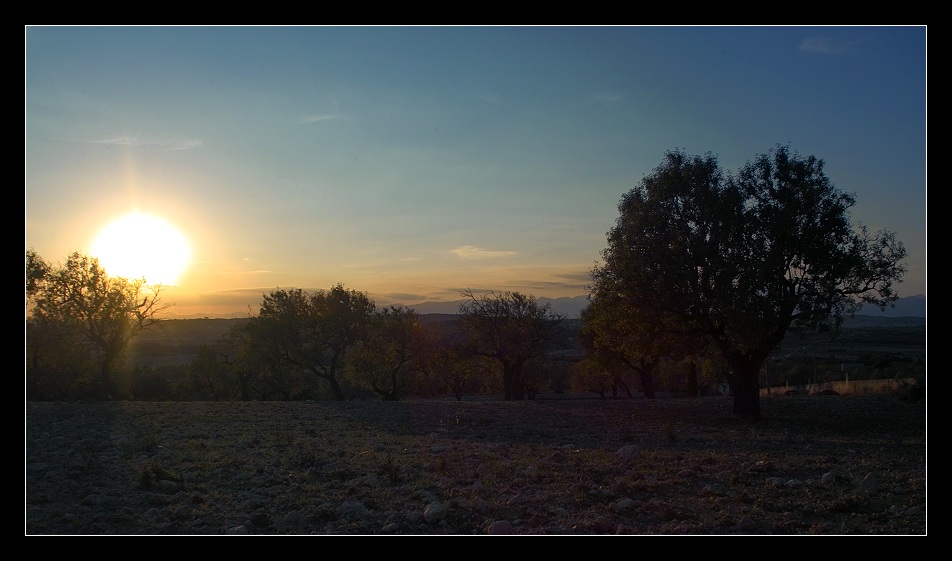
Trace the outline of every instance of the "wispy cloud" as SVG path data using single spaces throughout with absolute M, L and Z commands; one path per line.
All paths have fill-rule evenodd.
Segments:
M 187 139 L 171 141 L 159 141 L 144 139 L 138 136 L 132 135 L 118 135 L 118 136 L 90 141 L 95 144 L 103 144 L 121 146 L 127 146 L 156 147 L 171 150 L 187 150 L 200 147 L 204 144 L 201 140 Z
M 613 91 L 606 91 L 593 96 L 593 99 L 597 102 L 606 107 L 610 107 L 616 105 L 622 101 L 622 95 Z
M 563 278 L 573 282 L 577 282 L 588 283 L 592 280 L 590 271 L 583 271 L 585 272 L 559 274 L 554 276 Z
M 418 301 L 425 300 L 429 297 L 425 294 L 403 293 L 398 293 L 385 293 L 384 296 L 390 300 L 399 301 Z
M 837 43 L 828 39 L 810 38 L 803 41 L 799 46 L 799 50 L 817 54 L 836 54 L 846 52 L 852 49 L 861 42 L 859 40 L 843 43 Z
M 169 144 L 169 148 L 172 150 L 186 150 L 201 147 L 204 143 L 200 140 L 185 140 L 175 143 Z
M 505 284 L 519 290 L 534 294 L 558 292 L 562 293 L 567 292 L 577 295 L 587 291 L 588 283 L 571 282 L 536 280 L 531 281 L 518 279 L 512 279 L 505 283 Z
M 307 115 L 301 118 L 301 124 L 310 124 L 334 120 L 341 120 L 347 118 L 343 115 L 337 114 L 319 114 L 315 115 Z
M 508 257 L 516 255 L 516 251 L 502 250 L 490 250 L 471 245 L 463 245 L 455 248 L 449 251 L 462 259 L 486 259 L 493 258 Z
M 475 96 L 481 100 L 488 103 L 501 105 L 506 104 L 499 95 L 491 93 L 480 93 Z

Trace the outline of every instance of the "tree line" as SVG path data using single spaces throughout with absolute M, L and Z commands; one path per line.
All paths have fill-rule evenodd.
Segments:
M 188 370 L 193 392 L 208 399 L 349 399 L 360 395 L 393 401 L 434 388 L 461 396 L 489 380 L 505 400 L 531 399 L 542 385 L 570 369 L 575 385 L 630 395 L 629 376 L 634 374 L 645 397 L 655 397 L 657 375 L 675 364 L 686 371 L 688 395 L 699 394 L 703 380 L 725 379 L 734 398 L 734 413 L 751 418 L 760 417 L 760 376 L 765 363 L 789 331 L 836 331 L 863 303 L 884 308 L 899 298 L 894 288 L 904 273 L 905 248 L 890 231 L 873 232 L 849 219 L 855 197 L 836 188 L 823 171 L 824 161 L 779 145 L 733 172 L 723 171 L 714 155 L 689 155 L 680 150 L 667 151 L 661 164 L 621 198 L 617 223 L 607 233 L 607 246 L 591 272 L 589 304 L 583 311 L 577 342 L 584 354 L 570 366 L 553 355 L 565 319 L 531 296 L 516 292 L 463 293 L 459 329 L 448 331 L 422 326 L 415 311 L 402 307 L 378 308 L 366 294 L 339 285 L 312 293 L 300 289 L 276 290 L 264 295 L 259 311 L 238 324 L 217 344 L 203 349 Z M 145 281 L 109 276 L 95 259 L 74 252 L 63 265 L 51 265 L 31 250 L 26 253 L 27 326 L 26 331 L 27 396 L 112 399 L 124 396 L 114 374 L 132 337 L 160 321 L 162 287 L 149 287 Z
M 459 325 L 423 324 L 414 310 L 401 306 L 377 307 L 369 295 L 338 284 L 328 290 L 276 289 L 264 295 L 259 311 L 237 322 L 216 343 L 203 345 L 187 369 L 182 385 L 173 392 L 152 372 L 141 372 L 123 361 L 129 342 L 145 329 L 162 328 L 159 313 L 169 307 L 161 299 L 162 288 L 119 277 L 110 277 L 96 259 L 74 253 L 61 265 L 50 265 L 32 250 L 27 252 L 26 399 L 61 400 L 100 399 L 155 399 L 245 400 L 364 399 L 398 400 L 411 395 L 432 396 L 450 394 L 461 400 L 463 395 L 504 389 L 506 400 L 532 399 L 552 366 L 549 350 L 566 344 L 562 318 L 532 296 L 514 292 L 477 294 L 467 289 L 468 301 L 461 305 Z

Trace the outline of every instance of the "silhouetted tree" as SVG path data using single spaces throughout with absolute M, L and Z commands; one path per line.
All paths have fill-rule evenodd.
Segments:
M 548 304 L 542 305 L 532 296 L 516 292 L 490 293 L 477 296 L 469 289 L 461 293 L 469 300 L 460 304 L 461 321 L 474 354 L 496 361 L 502 369 L 504 400 L 520 400 L 524 397 L 523 370 L 528 361 L 543 356 L 563 319 L 561 315 L 552 313 Z
M 260 360 L 264 360 L 277 372 L 290 377 L 304 373 L 328 383 L 335 400 L 345 400 L 339 377 L 343 371 L 348 351 L 365 335 L 368 323 L 375 312 L 374 302 L 364 293 L 348 289 L 339 284 L 329 289 L 310 294 L 300 289 L 276 290 L 265 296 L 258 313 L 252 316 L 242 328 L 245 332 L 244 345 Z
M 60 349 L 83 350 L 96 360 L 98 372 L 97 384 L 102 397 L 115 398 L 118 390 L 112 373 L 132 339 L 145 328 L 158 323 L 157 314 L 170 306 L 161 304 L 161 286 L 146 286 L 144 279 L 129 279 L 109 276 L 98 260 L 74 251 L 62 266 L 45 262 L 33 249 L 27 251 L 25 272 L 28 313 L 27 352 L 35 357 L 43 353 L 36 346 L 52 339 L 46 335 L 53 334 L 60 344 Z
M 417 394 L 432 397 L 444 393 L 450 393 L 455 396 L 457 401 L 462 401 L 463 394 L 475 391 L 478 387 L 478 379 L 483 370 L 480 363 L 483 359 L 472 354 L 464 338 L 465 334 L 449 329 L 443 323 L 433 323 L 422 326 L 414 351 L 414 389 Z
M 661 320 L 652 303 L 641 304 L 637 298 L 631 297 L 624 298 L 616 291 L 607 289 L 608 282 L 598 283 L 596 277 L 589 303 L 582 312 L 579 338 L 583 347 L 590 356 L 604 365 L 606 370 L 617 371 L 612 363 L 619 361 L 638 374 L 645 398 L 652 399 L 656 397 L 653 371 L 672 346 L 670 336 L 661 329 Z M 612 394 L 617 396 L 617 387 L 622 378 L 617 374 Z
M 203 344 L 196 356 L 189 365 L 187 379 L 193 399 L 216 401 L 224 399 L 229 393 L 228 365 L 221 360 L 215 348 L 207 344 Z
M 44 400 L 71 401 L 77 399 L 98 397 L 92 383 L 96 381 L 98 369 L 89 350 L 76 344 L 77 335 L 73 325 L 30 316 L 26 321 L 25 337 L 26 343 L 25 366 L 25 377 L 26 397 L 30 400 Z
M 353 374 L 358 380 L 367 384 L 383 401 L 398 401 L 408 390 L 414 363 L 414 356 L 421 330 L 415 310 L 402 307 L 391 306 L 377 311 L 370 319 L 365 335 L 357 344 L 348 361 Z
M 592 392 L 597 393 L 604 399 L 606 392 L 611 391 L 616 397 L 618 385 L 617 381 L 620 376 L 618 371 L 612 370 L 612 366 L 594 354 L 589 354 L 580 361 L 573 364 L 569 367 L 570 379 L 570 387 L 573 392 L 582 393 Z M 629 397 L 632 397 L 629 390 Z
M 762 364 L 790 328 L 835 330 L 865 302 L 883 308 L 898 298 L 892 287 L 904 274 L 905 249 L 892 233 L 883 231 L 873 236 L 862 224 L 854 229 L 847 211 L 856 203 L 853 196 L 837 190 L 823 172 L 823 160 L 801 156 L 780 145 L 752 159 L 733 176 L 723 174 L 714 155 L 689 156 L 678 150 L 667 152 L 661 165 L 621 198 L 616 226 L 608 234 L 608 246 L 603 252 L 604 263 L 593 270 L 594 283 L 617 293 L 620 298 L 633 297 L 652 300 L 666 312 L 665 331 L 674 333 L 692 331 L 711 340 L 730 366 L 735 414 L 752 418 L 760 417 L 759 374 Z

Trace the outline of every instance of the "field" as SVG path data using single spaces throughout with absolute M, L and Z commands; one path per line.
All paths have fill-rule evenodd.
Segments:
M 546 399 L 526 402 L 422 400 L 395 402 L 199 402 L 25 403 L 25 534 L 30 535 L 300 535 L 500 535 L 927 535 L 927 401 L 908 401 L 894 395 L 787 395 L 762 398 L 763 419 L 751 423 L 732 416 L 730 397 L 666 398 L 654 400 Z

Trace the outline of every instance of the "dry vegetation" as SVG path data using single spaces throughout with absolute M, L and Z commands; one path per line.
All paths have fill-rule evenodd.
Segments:
M 70 534 L 418 534 L 674 534 L 840 534 L 926 535 L 926 400 L 908 401 L 896 396 L 797 395 L 763 398 L 763 419 L 752 423 L 732 416 L 730 398 L 634 400 L 561 399 L 530 402 L 475 401 L 331 402 L 200 402 L 26 403 L 25 534 Z

